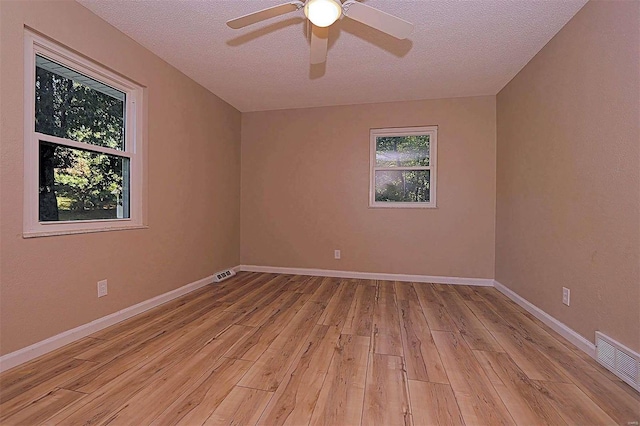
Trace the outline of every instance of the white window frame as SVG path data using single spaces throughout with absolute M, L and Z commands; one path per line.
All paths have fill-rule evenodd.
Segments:
M 370 130 L 370 176 L 369 199 L 369 207 L 380 208 L 436 208 L 437 157 L 437 134 L 438 126 L 424 126 L 422 127 L 384 128 Z M 430 175 L 429 202 L 396 202 L 390 201 L 380 202 L 376 202 L 375 197 L 375 172 L 385 170 L 430 170 Z M 429 135 L 430 149 L 430 157 L 429 166 L 405 167 L 376 167 L 376 137 L 405 136 Z
M 32 237 L 143 228 L 143 153 L 142 112 L 143 89 L 142 87 L 71 51 L 30 31 L 25 30 L 24 83 L 24 215 L 23 237 Z M 41 140 L 64 146 L 89 150 L 93 152 L 129 158 L 129 218 L 116 219 L 59 221 L 39 222 L 39 144 Z M 40 55 L 114 88 L 126 94 L 125 131 L 124 151 L 80 142 L 39 133 L 35 131 L 35 102 L 36 54 Z

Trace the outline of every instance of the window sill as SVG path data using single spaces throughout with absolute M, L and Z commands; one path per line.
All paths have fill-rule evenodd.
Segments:
M 88 228 L 64 229 L 55 229 L 44 231 L 23 231 L 23 238 L 32 238 L 65 235 L 82 234 L 102 232 L 132 230 L 149 229 L 148 225 L 124 225 L 120 226 L 106 226 L 98 228 Z
M 434 204 L 420 203 L 403 203 L 397 202 L 399 203 L 389 203 L 381 204 L 383 203 L 369 204 L 369 208 L 375 209 L 380 208 L 395 208 L 406 209 L 410 208 L 415 209 L 435 209 L 438 207 Z

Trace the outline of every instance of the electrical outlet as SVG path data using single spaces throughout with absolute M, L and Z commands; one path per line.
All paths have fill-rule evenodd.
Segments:
M 341 259 L 341 251 L 339 250 L 334 250 L 334 258 L 337 259 Z
M 102 297 L 107 295 L 108 293 L 107 280 L 102 280 L 97 283 L 98 297 Z
M 564 304 L 568 306 L 570 305 L 570 289 L 563 287 L 563 300 L 562 298 L 563 304 Z

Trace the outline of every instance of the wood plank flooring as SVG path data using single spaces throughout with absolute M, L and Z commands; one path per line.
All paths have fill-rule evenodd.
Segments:
M 150 425 L 421 425 L 593 425 L 608 424 L 637 425 L 640 420 L 640 395 L 493 288 L 252 273 L 242 273 L 222 283 L 208 286 L 83 339 L 0 375 L 0 425 Z

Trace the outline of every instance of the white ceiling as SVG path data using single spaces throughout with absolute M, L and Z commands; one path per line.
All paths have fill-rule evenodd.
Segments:
M 508 83 L 517 73 L 568 21 L 585 4 L 587 0 L 364 0 L 366 4 L 415 23 L 415 30 L 407 40 L 397 40 L 345 17 L 330 28 L 329 52 L 326 64 L 309 66 L 309 45 L 302 10 L 239 30 L 233 30 L 224 25 L 227 20 L 284 2 L 284 0 L 178 0 L 142 1 L 120 0 L 77 0 L 83 5 L 241 111 L 248 111 L 484 95 L 494 95 Z

